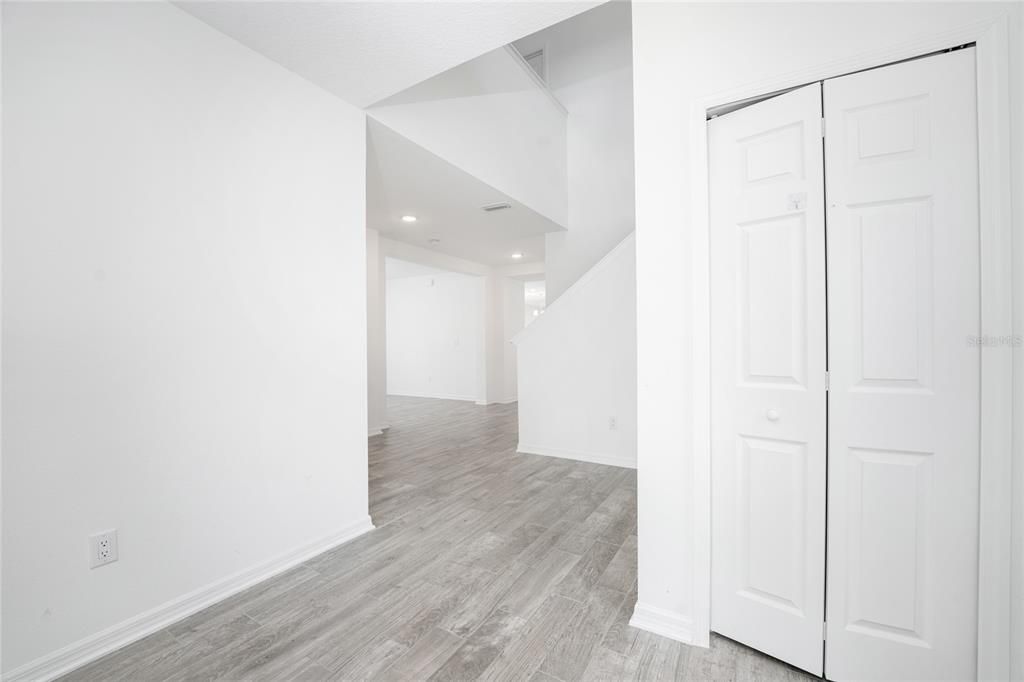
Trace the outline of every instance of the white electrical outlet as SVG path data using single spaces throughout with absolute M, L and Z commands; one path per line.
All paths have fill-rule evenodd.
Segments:
M 617 430 L 617 418 L 614 416 L 610 416 L 608 422 L 608 428 L 613 431 Z
M 114 562 L 118 560 L 118 548 L 117 533 L 116 529 L 107 531 L 90 536 L 90 568 L 94 568 Z

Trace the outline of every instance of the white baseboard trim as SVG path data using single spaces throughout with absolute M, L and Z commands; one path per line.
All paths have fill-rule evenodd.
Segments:
M 632 616 L 629 622 L 630 626 L 643 630 L 686 644 L 694 644 L 692 623 L 690 619 L 675 612 L 637 602 Z
M 52 680 L 183 619 L 252 586 L 296 566 L 305 561 L 374 529 L 371 519 L 368 515 L 337 532 L 182 596 L 26 664 L 2 676 L 4 682 Z
M 495 404 L 509 404 L 517 402 L 517 398 L 507 398 L 505 399 L 495 400 L 487 402 L 479 400 L 475 401 L 475 405 L 484 406 Z
M 517 449 L 518 453 L 562 458 L 633 469 L 637 468 L 635 460 L 603 454 L 569 450 L 555 449 L 519 443 Z
M 451 400 L 473 402 L 477 401 L 476 396 L 472 396 L 445 394 L 431 394 L 408 392 L 398 392 L 394 393 L 388 393 L 389 396 L 401 397 L 424 398 L 430 399 Z

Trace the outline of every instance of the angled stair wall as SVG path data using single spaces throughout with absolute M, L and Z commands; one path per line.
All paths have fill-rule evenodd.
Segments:
M 519 452 L 568 458 L 631 468 L 636 467 L 636 291 L 635 232 L 627 237 L 546 308 L 543 315 L 512 339 L 518 348 Z

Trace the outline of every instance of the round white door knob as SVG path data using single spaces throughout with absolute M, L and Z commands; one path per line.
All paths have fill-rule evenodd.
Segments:
M 769 409 L 766 413 L 766 418 L 770 421 L 774 422 L 779 420 L 780 416 L 779 412 L 774 409 Z

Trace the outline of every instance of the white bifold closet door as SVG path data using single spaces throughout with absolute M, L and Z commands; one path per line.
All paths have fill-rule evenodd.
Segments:
M 828 571 L 826 673 L 830 679 L 972 679 L 976 676 L 980 402 L 980 354 L 968 338 L 979 334 L 980 316 L 977 138 L 974 49 L 965 49 L 830 80 L 825 85 L 830 392 L 829 405 Z
M 712 325 L 712 629 L 818 675 L 822 673 L 825 572 L 826 381 L 825 265 L 821 87 L 817 83 L 709 121 Z
M 712 372 L 712 629 L 829 680 L 972 679 L 977 669 L 978 520 L 980 441 L 980 349 L 970 340 L 980 335 L 978 163 L 974 48 L 968 48 L 833 79 L 749 106 L 709 121 Z

